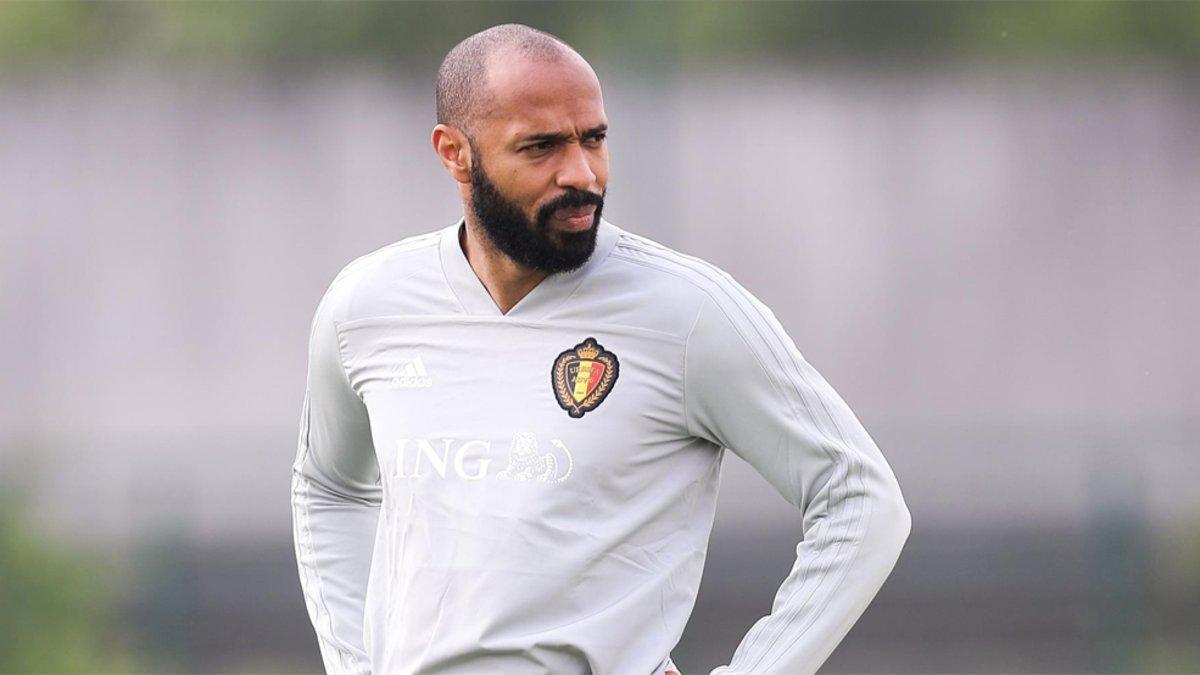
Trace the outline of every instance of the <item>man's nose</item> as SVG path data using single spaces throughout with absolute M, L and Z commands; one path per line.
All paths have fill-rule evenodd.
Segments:
M 557 177 L 557 185 L 564 188 L 568 187 L 590 191 L 596 180 L 596 175 L 591 166 L 588 155 L 580 143 L 568 143 L 566 146 L 565 155 Z

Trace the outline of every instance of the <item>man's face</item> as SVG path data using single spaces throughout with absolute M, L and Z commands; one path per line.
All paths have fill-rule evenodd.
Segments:
M 590 67 L 580 59 L 552 62 L 525 59 L 511 54 L 495 54 L 488 76 L 494 104 L 480 119 L 471 145 L 471 208 L 497 248 L 519 264 L 549 273 L 568 271 L 584 263 L 593 251 L 608 178 L 607 125 L 599 84 Z
M 524 266 L 549 273 L 571 271 L 587 261 L 595 247 L 597 228 L 603 206 L 603 195 L 572 188 L 538 207 L 535 218 L 531 221 L 524 213 L 520 205 L 505 196 L 487 175 L 477 148 L 472 143 L 473 159 L 471 169 L 471 208 L 493 244 L 503 253 Z M 589 219 L 586 229 L 559 231 L 555 227 L 556 214 L 580 214 Z

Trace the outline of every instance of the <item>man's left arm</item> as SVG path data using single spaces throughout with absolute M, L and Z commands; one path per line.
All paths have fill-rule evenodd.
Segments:
M 776 595 L 770 614 L 758 620 L 742 640 L 729 665 L 717 668 L 711 675 L 814 673 L 856 622 L 889 575 L 910 532 L 911 520 L 894 473 L 865 429 L 834 389 L 807 363 L 769 309 L 729 277 L 723 276 L 699 311 L 688 339 L 685 358 L 685 408 L 689 431 L 735 452 L 750 464 L 802 513 L 803 540 L 796 546 L 797 560 Z

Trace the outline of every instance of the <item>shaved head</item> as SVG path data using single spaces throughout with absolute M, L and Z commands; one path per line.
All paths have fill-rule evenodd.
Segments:
M 473 137 L 477 121 L 491 106 L 494 96 L 488 85 L 488 66 L 491 58 L 505 54 L 510 54 L 539 62 L 556 62 L 574 58 L 583 60 L 579 54 L 562 40 L 548 33 L 520 24 L 504 24 L 489 28 L 468 37 L 458 44 L 447 54 L 438 71 L 436 87 L 436 107 L 437 123 L 456 127 Z

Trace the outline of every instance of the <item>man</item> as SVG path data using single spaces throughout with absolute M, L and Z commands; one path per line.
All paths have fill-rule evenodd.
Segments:
M 439 71 L 433 148 L 460 190 L 465 216 L 452 226 L 393 244 L 351 263 L 332 282 L 313 321 L 307 391 L 292 487 L 296 549 L 304 595 L 328 673 L 652 675 L 677 672 L 670 658 L 694 605 L 714 515 L 723 447 L 743 457 L 801 512 L 805 536 L 769 615 L 756 622 L 720 674 L 814 672 L 856 621 L 889 574 L 910 531 L 910 517 L 893 474 L 872 440 L 840 397 L 803 358 L 770 311 L 722 271 L 616 227 L 601 217 L 609 170 L 601 85 L 586 60 L 557 38 L 524 26 L 503 24 L 470 37 L 450 51 Z

